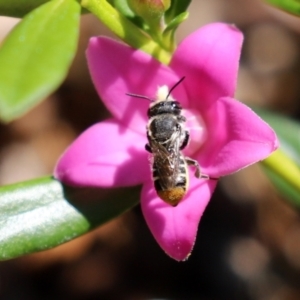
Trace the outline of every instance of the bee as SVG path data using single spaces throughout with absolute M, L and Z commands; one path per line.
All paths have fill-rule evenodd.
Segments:
M 145 96 L 127 93 L 127 95 L 145 99 L 151 101 L 147 114 L 149 119 L 146 129 L 148 142 L 145 146 L 145 149 L 152 154 L 152 177 L 154 182 L 154 186 L 158 196 L 164 201 L 172 206 L 177 206 L 179 202 L 183 199 L 187 191 L 189 183 L 188 165 L 192 165 L 196 168 L 195 175 L 198 178 L 202 178 L 209 179 L 209 175 L 201 174 L 199 163 L 197 161 L 183 155 L 182 151 L 188 144 L 190 136 L 189 132 L 185 127 L 186 118 L 182 114 L 182 107 L 179 102 L 172 98 L 171 93 L 186 77 L 182 77 L 168 92 L 167 86 L 160 87 L 157 95 L 157 99 L 152 99 Z

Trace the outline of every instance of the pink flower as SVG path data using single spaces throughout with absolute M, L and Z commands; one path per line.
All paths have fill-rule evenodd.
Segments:
M 185 80 L 172 92 L 172 96 L 181 103 L 189 120 L 188 125 L 191 129 L 192 140 L 185 153 L 200 163 L 202 173 L 218 178 L 230 174 L 265 158 L 279 146 L 274 131 L 250 109 L 238 101 L 232 98 L 235 91 L 239 58 L 243 38 L 241 32 L 233 26 L 220 23 L 215 23 L 203 27 L 187 37 L 178 47 L 173 56 L 169 66 L 163 65 L 146 53 L 105 37 L 92 38 L 88 46 L 87 55 L 90 70 L 96 89 L 113 116 L 111 119 L 94 125 L 81 134 L 60 158 L 55 170 L 55 177 L 67 184 L 77 186 L 121 187 L 142 184 L 141 205 L 147 223 L 156 240 L 168 255 L 177 260 L 185 260 L 193 248 L 199 221 L 215 188 L 217 180 L 200 180 L 194 177 L 194 170 L 190 170 L 190 185 L 185 198 L 175 207 L 170 206 L 157 197 L 152 181 L 148 154 L 144 148 L 147 141 L 146 137 L 147 111 L 149 104 L 146 100 L 129 97 L 126 92 L 155 97 L 159 86 L 166 85 L 170 88 L 182 77 L 186 76 Z

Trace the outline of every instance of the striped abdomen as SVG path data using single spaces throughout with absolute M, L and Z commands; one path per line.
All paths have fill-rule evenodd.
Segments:
M 185 195 L 188 187 L 188 174 L 187 165 L 185 159 L 180 152 L 178 157 L 172 160 L 173 164 L 167 163 L 162 164 L 158 157 L 156 160 L 154 157 L 153 170 L 153 179 L 155 188 L 157 193 L 160 198 L 170 205 L 175 206 L 180 202 Z

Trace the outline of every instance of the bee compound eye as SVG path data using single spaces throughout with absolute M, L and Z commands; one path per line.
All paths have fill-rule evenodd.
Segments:
M 182 108 L 179 102 L 175 101 L 173 101 L 171 105 L 172 108 L 172 112 L 176 115 L 180 115 Z

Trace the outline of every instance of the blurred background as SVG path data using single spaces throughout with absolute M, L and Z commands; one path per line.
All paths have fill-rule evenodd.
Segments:
M 289 300 L 300 299 L 300 220 L 298 212 L 278 193 L 261 170 L 259 164 L 221 180 L 201 220 L 195 247 L 188 261 L 179 263 L 171 259 L 159 248 L 146 225 L 139 207 L 113 220 L 90 233 L 51 250 L 0 263 L 0 299 L 68 299 L 83 300 L 101 299 L 116 300 L 172 299 Z M 193 0 L 190 9 L 190 17 L 178 30 L 178 41 L 199 27 L 210 22 L 221 21 L 236 24 L 245 34 L 236 98 L 248 104 L 266 108 L 300 120 L 300 19 L 270 7 L 257 0 Z M 95 92 L 88 72 L 84 53 L 90 36 L 112 34 L 92 15 L 84 15 L 81 20 L 81 33 L 77 55 L 67 78 L 59 90 L 26 115 L 8 125 L 0 124 L 0 185 L 18 182 L 50 174 L 58 157 L 77 135 L 89 126 L 109 116 Z M 0 42 L 16 23 L 17 19 L 0 17 Z

